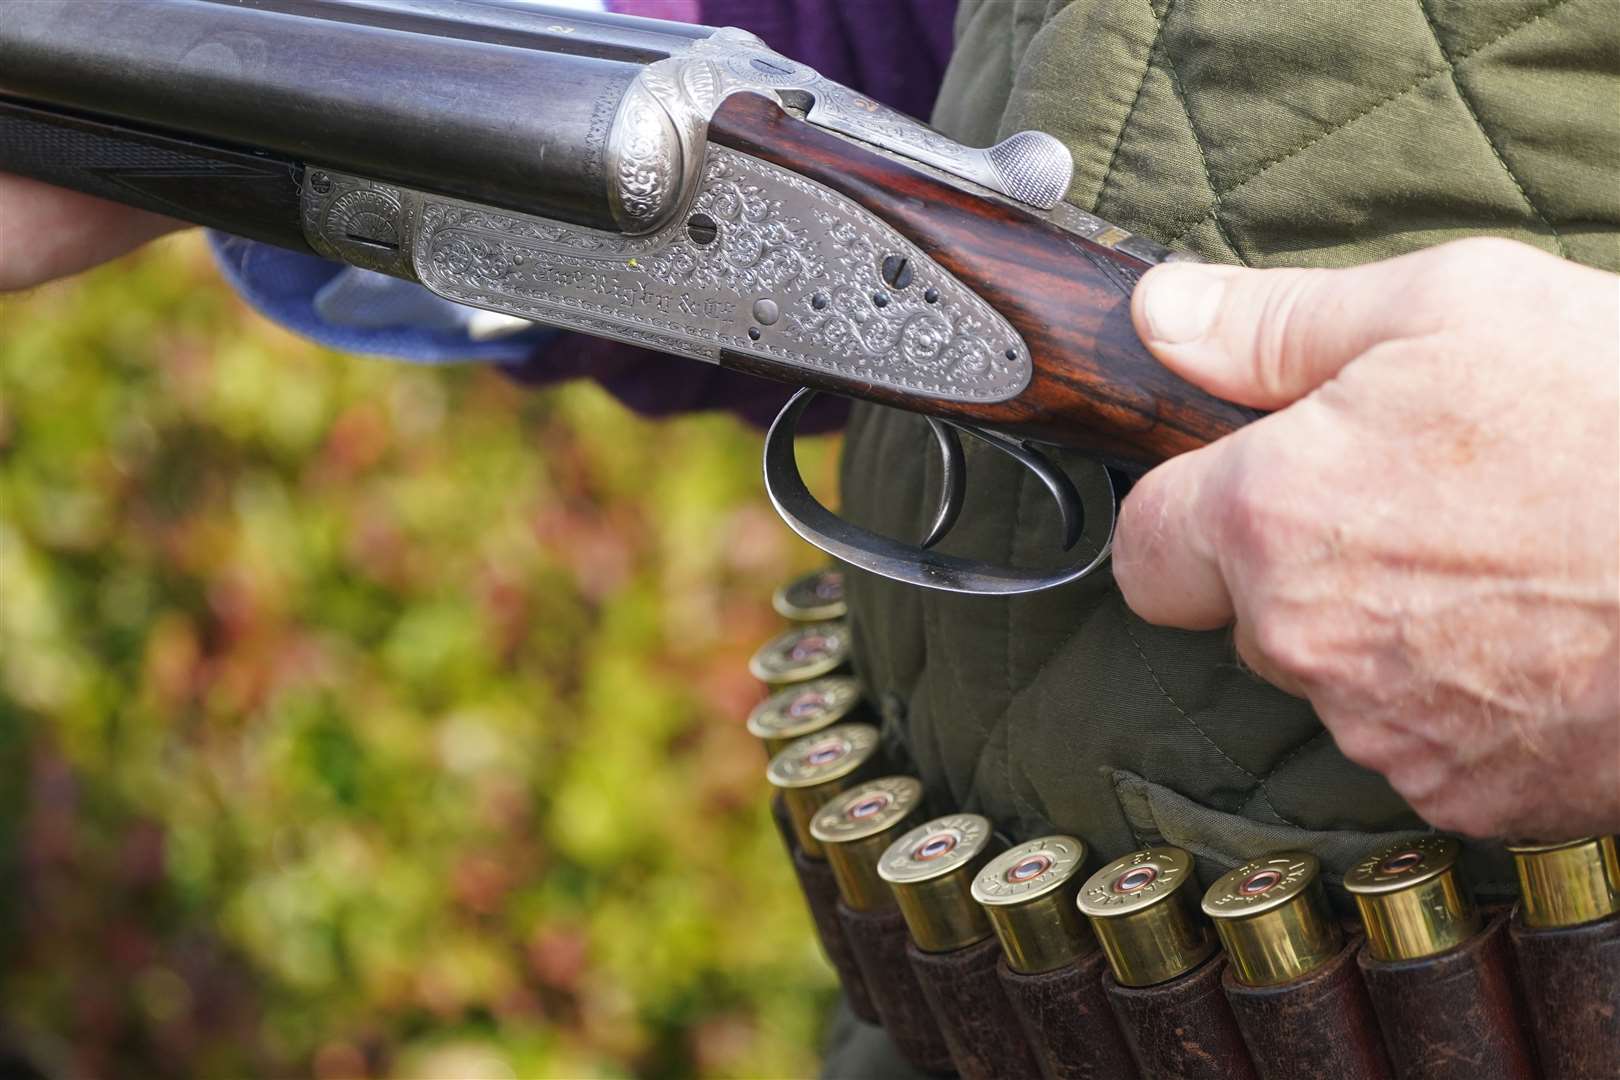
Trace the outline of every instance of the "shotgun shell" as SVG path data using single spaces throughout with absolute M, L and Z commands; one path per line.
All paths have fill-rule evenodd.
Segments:
M 840 792 L 870 776 L 877 763 L 879 731 L 871 725 L 851 723 L 837 725 L 793 741 L 775 755 L 767 767 L 767 781 L 781 793 L 802 852 L 814 858 L 825 858 L 820 842 L 810 834 L 809 825 L 817 810 Z
M 1167 846 L 1144 849 L 1116 860 L 1089 878 L 1081 888 L 1077 906 L 1087 917 L 1107 957 L 1116 981 L 1125 986 L 1138 987 L 1162 983 L 1190 971 L 1218 950 L 1217 938 L 1195 907 L 1196 881 L 1192 856 L 1181 848 Z
M 893 892 L 877 871 L 878 860 L 897 836 L 914 826 L 921 813 L 923 786 L 917 778 L 896 775 L 883 777 L 849 788 L 821 807 L 810 823 L 810 832 L 822 845 L 845 904 L 856 912 L 888 909 L 897 903 Z
M 859 706 L 862 696 L 858 681 L 848 676 L 826 676 L 804 683 L 790 686 L 767 697 L 752 710 L 747 719 L 747 730 L 762 741 L 770 754 L 774 755 L 792 741 L 843 721 Z
M 988 938 L 994 932 L 982 908 L 972 899 L 971 884 L 981 868 L 994 854 L 992 825 L 987 818 L 976 814 L 958 813 L 932 819 L 900 836 L 885 850 L 878 863 L 878 874 L 892 889 L 915 945 L 924 952 L 946 952 L 962 948 Z
M 1614 836 L 1584 838 L 1557 844 L 1533 844 L 1507 845 L 1514 859 L 1521 895 L 1521 916 L 1525 925 L 1532 928 L 1570 927 L 1596 921 L 1620 912 L 1620 861 Z
M 1381 961 L 1410 960 L 1446 952 L 1470 939 L 1480 928 L 1481 920 L 1456 871 L 1461 847 L 1455 838 L 1435 835 L 1389 845 L 1370 855 L 1346 874 L 1343 886 L 1352 894 L 1365 928 L 1370 956 Z
M 797 622 L 809 622 L 844 618 L 847 611 L 844 593 L 844 571 L 831 567 L 826 567 L 800 576 L 777 588 L 772 598 L 772 606 L 782 617 Z
M 799 624 L 771 639 L 758 649 L 749 662 L 750 673 L 774 691 L 833 673 L 845 667 L 849 660 L 850 642 L 847 625 L 839 620 Z
M 1342 933 L 1329 908 L 1316 856 L 1301 852 L 1285 852 L 1254 859 L 1217 879 L 1205 893 L 1201 907 L 1213 922 L 1237 981 L 1249 986 L 1269 986 L 1289 983 L 1330 962 L 1343 947 Z
M 1016 845 L 987 863 L 972 884 L 972 896 L 985 909 L 1012 971 L 1031 974 L 1058 969 L 1098 947 L 1096 938 L 1075 904 L 1088 851 L 1082 840 L 1068 835 L 1053 835 Z

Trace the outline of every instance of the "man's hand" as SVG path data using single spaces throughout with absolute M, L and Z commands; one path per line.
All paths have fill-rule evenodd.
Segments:
M 1145 476 L 1124 503 L 1114 556 L 1115 574 L 1129 605 L 1148 621 L 1196 630 L 1234 625 L 1238 654 L 1259 676 L 1309 699 L 1347 757 L 1379 771 L 1433 825 L 1470 834 L 1556 839 L 1620 830 L 1620 279 L 1505 241 L 1478 238 L 1351 270 L 1256 270 L 1171 264 L 1151 271 L 1134 294 L 1133 320 L 1155 355 L 1184 377 L 1222 397 L 1276 413 L 1206 448 L 1174 459 Z
M 10 174 L 0 174 L 0 292 L 24 289 L 89 268 L 123 254 L 160 235 L 184 226 L 182 222 Z

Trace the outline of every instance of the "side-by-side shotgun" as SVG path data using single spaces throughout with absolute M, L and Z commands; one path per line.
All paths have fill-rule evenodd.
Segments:
M 766 438 L 766 483 L 774 503 L 796 532 L 839 558 L 894 579 L 955 591 L 1015 594 L 1074 580 L 1101 563 L 1105 549 L 1060 571 L 1021 571 L 946 554 L 933 547 L 953 523 L 965 489 L 959 432 L 982 439 L 1035 471 L 1061 507 L 1067 547 L 1080 536 L 1081 508 L 1071 482 L 1038 451 L 1039 443 L 1086 450 L 1111 463 L 1143 467 L 1211 441 L 1255 417 L 1190 385 L 1154 361 L 1132 329 L 1128 302 L 1139 275 L 1172 253 L 1061 201 L 1073 174 L 1069 151 L 1051 135 L 1026 130 L 986 149 L 967 147 L 772 50 L 746 32 L 492 0 L 31 0 L 0 6 L 0 169 L 415 282 L 454 302 L 706 361 L 803 386 Z M 928 416 L 946 465 L 932 533 L 919 545 L 878 536 L 831 514 L 805 488 L 793 458 L 793 436 L 809 395 L 819 390 L 882 403 Z

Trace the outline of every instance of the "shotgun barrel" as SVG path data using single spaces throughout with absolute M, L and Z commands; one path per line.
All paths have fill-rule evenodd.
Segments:
M 608 135 L 619 104 L 642 64 L 406 30 L 380 21 L 378 13 L 350 4 L 287 4 L 284 10 L 200 0 L 166 0 L 161 4 L 96 0 L 34 0 L 6 5 L 0 15 L 0 95 L 242 148 L 598 228 L 614 228 L 607 177 Z

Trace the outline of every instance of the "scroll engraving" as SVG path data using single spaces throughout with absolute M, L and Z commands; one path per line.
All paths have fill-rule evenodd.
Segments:
M 668 115 L 641 79 L 627 90 L 612 132 L 610 153 L 613 171 L 609 194 L 616 219 L 631 233 L 657 227 L 674 207 L 681 149 Z
M 421 195 L 420 225 L 411 247 L 415 273 L 424 284 L 451 300 L 689 356 L 716 361 L 724 349 L 764 360 L 948 400 L 997 401 L 1017 395 L 1032 372 L 1026 346 L 1003 318 L 910 242 L 850 201 L 821 185 L 733 150 L 710 146 L 691 211 L 714 223 L 713 235 L 700 244 L 687 232 L 686 217 L 648 236 L 628 237 Z M 884 258 L 895 254 L 907 259 L 913 274 L 903 289 L 886 285 L 880 272 Z
M 314 250 L 324 256 L 368 269 L 399 276 L 409 276 L 408 245 L 415 205 L 408 193 L 392 185 L 341 176 L 319 170 L 310 170 L 305 177 L 301 204 L 304 232 Z

